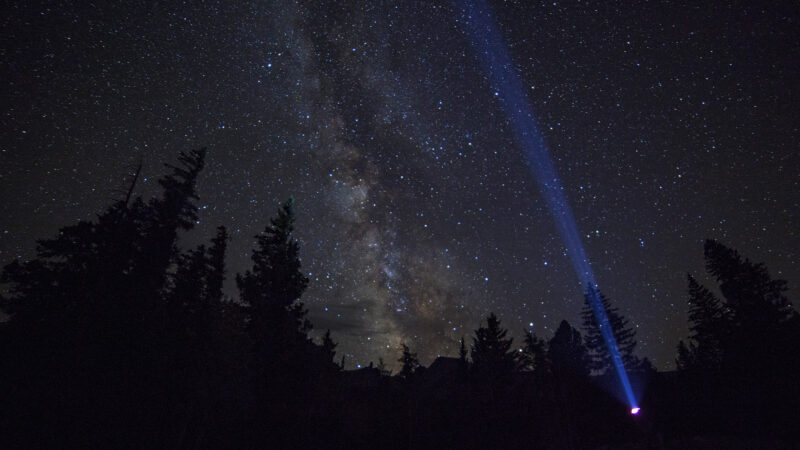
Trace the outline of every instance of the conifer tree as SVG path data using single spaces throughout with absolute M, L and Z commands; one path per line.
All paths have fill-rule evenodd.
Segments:
M 732 326 L 742 329 L 751 328 L 766 329 L 777 326 L 790 320 L 795 313 L 785 294 L 788 288 L 786 280 L 773 280 L 763 263 L 755 263 L 741 257 L 737 251 L 727 247 L 714 240 L 706 240 L 704 248 L 704 253 L 707 272 L 717 280 L 721 292 L 725 299 L 726 307 L 731 311 Z
M 182 327 L 181 323 L 193 326 L 193 331 L 183 330 L 196 335 L 211 332 L 212 322 L 212 315 L 221 312 L 222 290 L 225 277 L 225 266 L 224 262 L 228 236 L 225 227 L 219 226 L 211 244 L 208 248 L 203 244 L 178 256 L 177 268 L 172 276 L 172 290 L 166 295 L 170 322 L 172 327 Z
M 10 284 L 11 297 L 5 305 L 12 316 L 5 332 L 24 345 L 5 355 L 22 375 L 26 370 L 47 374 L 29 383 L 30 395 L 51 400 L 29 406 L 45 410 L 50 417 L 69 417 L 77 423 L 104 423 L 115 426 L 101 431 L 132 442 L 141 437 L 121 435 L 122 421 L 113 422 L 113 417 L 139 418 L 141 426 L 158 422 L 154 401 L 144 400 L 158 398 L 165 377 L 162 368 L 165 330 L 163 318 L 164 295 L 170 265 L 178 260 L 176 242 L 179 230 L 190 229 L 196 219 L 195 183 L 204 163 L 205 151 L 200 150 L 179 154 L 179 166 L 169 166 L 170 172 L 160 180 L 164 195 L 146 203 L 139 197 L 132 199 L 138 172 L 124 198 L 114 203 L 96 219 L 61 228 L 57 237 L 39 241 L 36 258 L 26 263 L 14 262 L 3 269 L 2 282 Z M 57 435 L 75 434 L 70 430 L 53 431 Z M 47 393 L 51 386 L 58 386 L 57 392 Z M 40 428 L 50 428 L 55 424 L 39 424 Z M 114 402 L 107 401 L 106 396 L 113 396 Z M 91 405 L 78 409 L 78 404 Z
M 588 376 L 589 372 L 588 364 L 589 360 L 586 348 L 583 343 L 583 340 L 579 331 L 570 325 L 566 320 L 562 320 L 554 335 L 550 340 L 548 344 L 547 356 L 552 373 L 557 376 L 568 374 L 579 376 Z
M 178 445 L 185 441 L 190 428 L 200 426 L 196 422 L 202 417 L 212 414 L 213 404 L 220 399 L 216 394 L 217 388 L 225 382 L 219 372 L 220 360 L 226 351 L 218 333 L 224 325 L 222 315 L 221 293 L 224 276 L 224 261 L 227 236 L 224 227 L 219 227 L 211 248 L 201 245 L 180 255 L 173 279 L 173 289 L 166 295 L 168 309 L 167 336 L 163 348 L 169 396 L 174 399 L 170 404 L 177 405 L 172 412 L 172 420 L 182 425 L 177 432 Z
M 417 354 L 411 352 L 409 348 L 405 343 L 401 343 L 402 352 L 401 356 L 398 360 L 402 365 L 401 369 L 398 375 L 405 379 L 409 379 L 416 371 L 420 366 L 417 358 Z
M 617 308 L 612 305 L 609 299 L 594 286 L 588 286 L 584 296 L 585 304 L 582 312 L 583 328 L 585 335 L 585 343 L 589 356 L 589 367 L 592 372 L 602 374 L 614 367 L 613 359 L 603 335 L 604 329 L 609 329 L 614 337 L 622 362 L 626 368 L 634 368 L 638 366 L 640 360 L 633 354 L 636 346 L 635 331 L 629 324 L 627 319 L 619 313 Z M 594 309 L 600 307 L 604 310 L 606 321 L 598 323 L 599 311 Z
M 704 246 L 705 269 L 717 284 L 719 297 L 689 276 L 689 327 L 691 334 L 687 342 L 679 342 L 677 364 L 685 388 L 701 399 L 690 399 L 688 408 L 694 413 L 693 421 L 717 427 L 739 427 L 743 422 L 762 429 L 792 429 L 796 426 L 789 418 L 798 409 L 797 369 L 800 365 L 796 344 L 800 341 L 800 320 L 786 297 L 786 281 L 772 279 L 764 265 L 742 257 L 738 252 L 714 240 L 707 240 Z
M 322 342 L 321 349 L 324 361 L 328 363 L 332 363 L 336 353 L 335 349 L 339 344 L 335 343 L 331 337 L 330 330 L 328 329 L 323 337 Z
M 481 377 L 485 377 L 493 381 L 497 381 L 510 374 L 517 368 L 517 354 L 511 349 L 513 338 L 506 338 L 507 330 L 500 327 L 500 320 L 492 312 L 487 318 L 486 327 L 481 326 L 476 330 L 471 351 L 471 355 L 474 372 Z
M 149 203 L 148 215 L 142 222 L 141 233 L 143 239 L 138 246 L 132 271 L 137 280 L 134 292 L 139 299 L 155 299 L 163 293 L 170 263 L 176 262 L 178 253 L 177 240 L 179 231 L 192 229 L 197 219 L 197 208 L 193 201 L 198 199 L 195 186 L 197 178 L 204 167 L 206 149 L 179 152 L 179 165 L 166 164 L 172 172 L 158 180 L 164 192 L 161 198 L 152 199 Z
M 130 201 L 131 186 L 125 199 L 115 203 L 94 221 L 80 221 L 75 225 L 63 227 L 56 238 L 38 241 L 37 258 L 27 263 L 13 262 L 4 269 L 2 281 L 12 285 L 8 308 L 15 321 L 28 321 L 39 322 L 53 320 L 70 322 L 80 328 L 80 322 L 104 323 L 112 327 L 113 320 L 146 320 L 158 305 L 169 265 L 178 255 L 175 245 L 179 229 L 190 229 L 196 218 L 196 209 L 191 200 L 196 199 L 195 186 L 196 179 L 204 164 L 205 151 L 201 149 L 188 153 L 180 152 L 180 167 L 166 165 L 172 172 L 158 181 L 164 189 L 163 196 L 145 204 L 140 198 Z
M 705 270 L 717 281 L 722 300 L 689 276 L 689 327 L 692 332 L 688 346 L 682 342 L 678 349 L 678 368 L 724 369 L 731 374 L 757 377 L 759 373 L 783 371 L 789 361 L 796 357 L 794 338 L 797 334 L 797 316 L 786 296 L 787 284 L 786 280 L 773 280 L 764 265 L 742 257 L 738 252 L 714 240 L 707 240 L 704 246 Z
M 689 338 L 690 342 L 688 346 L 682 342 L 679 344 L 678 367 L 684 369 L 692 368 L 697 369 L 712 370 L 719 369 L 724 357 L 724 346 L 730 331 L 730 317 L 714 294 L 698 283 L 694 277 L 688 275 L 689 294 L 688 307 L 689 319 L 690 323 L 689 328 L 692 333 Z
M 546 369 L 546 342 L 542 339 L 538 338 L 533 331 L 526 332 L 520 357 L 520 364 L 522 369 L 530 371 L 538 371 Z
M 263 362 L 270 361 L 273 366 L 285 366 L 293 361 L 299 363 L 298 357 L 312 350 L 307 335 L 311 328 L 311 324 L 306 317 L 307 311 L 300 299 L 308 284 L 308 279 L 300 272 L 299 245 L 292 233 L 294 228 L 294 201 L 291 197 L 280 208 L 276 217 L 271 220 L 265 231 L 256 236 L 257 243 L 251 257 L 253 264 L 252 268 L 236 278 L 241 300 L 247 306 L 248 316 L 248 329 L 255 346 L 257 357 Z

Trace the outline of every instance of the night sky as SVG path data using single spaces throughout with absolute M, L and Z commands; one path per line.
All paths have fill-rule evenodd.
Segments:
M 230 228 L 228 294 L 236 295 L 232 274 L 247 269 L 254 238 L 287 197 L 295 196 L 303 268 L 312 282 L 304 298 L 317 333 L 330 328 L 351 368 L 384 358 L 389 365 L 399 357 L 399 342 L 406 342 L 426 365 L 437 355 L 456 355 L 460 336 L 469 335 L 492 310 L 517 338 L 529 328 L 547 339 L 562 318 L 578 326 L 583 292 L 549 210 L 463 24 L 470 19 L 458 2 L 96 2 L 27 2 L 8 7 L 1 19 L 2 115 L 0 119 L 0 257 L 4 263 L 34 256 L 34 239 L 52 237 L 61 226 L 94 217 L 119 196 L 140 157 L 145 168 L 138 192 L 146 198 L 159 192 L 156 180 L 179 151 L 208 146 L 207 166 L 199 181 L 200 222 L 182 241 L 187 248 L 211 237 L 218 224 Z M 712 237 L 767 265 L 775 277 L 789 279 L 792 299 L 800 286 L 800 107 L 800 30 L 794 2 L 697 6 L 690 2 L 517 2 L 489 3 L 573 211 L 599 286 L 638 331 L 638 352 L 663 369 L 673 367 L 677 341 L 686 336 L 686 272 L 703 278 L 702 241 Z

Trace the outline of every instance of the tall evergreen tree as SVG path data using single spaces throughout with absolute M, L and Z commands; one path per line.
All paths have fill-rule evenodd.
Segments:
M 537 337 L 533 331 L 528 331 L 525 335 L 523 346 L 520 358 L 520 365 L 524 370 L 533 371 L 542 371 L 546 369 L 546 360 L 547 346 L 545 341 Z
M 307 341 L 307 333 L 312 326 L 306 317 L 307 311 L 300 299 L 308 284 L 308 279 L 300 272 L 299 244 L 292 234 L 294 226 L 294 200 L 290 198 L 281 206 L 276 217 L 272 219 L 264 232 L 256 236 L 257 244 L 251 258 L 253 262 L 252 268 L 236 278 L 242 302 L 248 306 L 249 316 L 248 327 L 259 352 L 277 349 L 292 349 L 296 351 L 301 342 Z
M 613 359 L 603 335 L 605 329 L 609 329 L 615 339 L 622 362 L 626 368 L 638 367 L 639 361 L 634 354 L 636 343 L 635 337 L 636 333 L 634 329 L 630 327 L 627 319 L 619 313 L 617 308 L 612 305 L 609 299 L 593 286 L 588 286 L 584 296 L 585 303 L 582 311 L 583 329 L 586 337 L 585 344 L 589 354 L 589 367 L 592 372 L 601 374 L 614 367 Z M 598 322 L 600 306 L 604 311 L 606 320 L 602 323 Z
M 220 225 L 210 247 L 201 244 L 197 248 L 180 255 L 177 261 L 177 268 L 172 276 L 172 290 L 166 295 L 170 322 L 170 326 L 180 328 L 184 323 L 197 329 L 190 332 L 195 335 L 210 332 L 212 315 L 221 312 L 222 290 L 225 277 L 225 255 L 228 238 L 226 228 Z
M 547 347 L 547 359 L 549 360 L 551 372 L 557 377 L 567 374 L 575 375 L 580 377 L 589 376 L 589 357 L 580 332 L 569 324 L 566 320 L 562 320 L 554 335 L 550 340 Z
M 471 355 L 474 371 L 478 376 L 487 378 L 492 381 L 497 381 L 513 373 L 517 367 L 517 352 L 511 349 L 513 338 L 506 338 L 507 330 L 500 327 L 500 320 L 492 312 L 487 318 L 486 327 L 482 326 L 475 330 L 471 351 Z
M 684 389 L 694 394 L 685 407 L 695 415 L 689 420 L 717 429 L 740 427 L 743 422 L 759 430 L 791 430 L 797 425 L 789 418 L 800 406 L 800 391 L 797 387 L 795 367 L 800 367 L 797 344 L 800 340 L 800 323 L 786 296 L 786 281 L 772 279 L 764 265 L 742 257 L 738 252 L 714 240 L 707 240 L 704 246 L 705 270 L 716 281 L 720 297 L 689 276 L 689 328 L 691 332 L 688 342 L 679 342 L 677 363 Z
M 777 326 L 790 320 L 795 313 L 785 294 L 788 288 L 786 280 L 773 280 L 763 263 L 755 263 L 741 257 L 737 251 L 727 247 L 714 240 L 706 240 L 704 248 L 704 253 L 707 272 L 715 278 L 719 284 L 719 288 L 731 313 L 730 319 L 735 327 L 743 329 L 751 328 L 764 329 Z
M 143 221 L 141 231 L 143 239 L 137 249 L 132 270 L 134 276 L 137 280 L 134 292 L 139 299 L 156 299 L 164 290 L 170 264 L 176 262 L 178 254 L 177 241 L 179 231 L 192 229 L 197 219 L 197 208 L 194 202 L 198 199 L 195 183 L 204 166 L 206 150 L 202 149 L 188 152 L 180 152 L 178 165 L 166 164 L 172 172 L 159 180 L 164 192 L 161 198 L 152 199 L 149 203 L 149 216 Z
M 705 269 L 717 281 L 722 297 L 722 301 L 690 276 L 689 281 L 689 317 L 691 334 L 689 345 L 683 344 L 679 349 L 679 368 L 697 367 L 705 369 L 722 367 L 733 373 L 754 375 L 765 370 L 776 371 L 794 354 L 792 339 L 797 315 L 786 296 L 787 284 L 785 280 L 773 280 L 763 264 L 753 262 L 740 256 L 738 252 L 714 240 L 707 240 L 704 245 Z
M 719 369 L 724 356 L 724 348 L 730 329 L 730 316 L 715 295 L 703 286 L 698 283 L 694 277 L 688 275 L 689 294 L 688 309 L 690 323 L 689 328 L 692 333 L 689 337 L 690 341 L 688 346 L 682 342 L 679 345 L 678 367 L 684 369 L 692 368 L 696 369 L 711 370 Z
M 171 422 L 177 424 L 174 437 L 170 444 L 180 448 L 186 446 L 188 441 L 202 435 L 209 423 L 203 423 L 204 418 L 214 414 L 213 405 L 221 401 L 217 392 L 226 381 L 219 372 L 222 357 L 229 350 L 220 338 L 225 325 L 223 315 L 222 286 L 225 276 L 224 263 L 227 233 L 224 227 L 219 227 L 210 247 L 201 245 L 180 255 L 173 278 L 173 287 L 167 295 L 167 338 L 164 345 L 168 382 L 168 394 L 172 399 L 173 410 Z
M 296 438 L 303 435 L 305 428 L 309 427 L 307 410 L 319 399 L 326 398 L 330 394 L 323 391 L 328 385 L 320 376 L 335 373 L 335 365 L 322 359 L 320 349 L 308 335 L 312 325 L 307 318 L 308 312 L 300 299 L 308 284 L 308 280 L 301 271 L 298 240 L 293 235 L 295 218 L 294 201 L 291 197 L 279 209 L 276 217 L 272 218 L 263 232 L 256 236 L 256 246 L 251 255 L 252 268 L 236 278 L 241 300 L 246 310 L 246 332 L 249 336 L 252 362 L 250 368 L 253 377 L 256 401 L 254 420 L 263 423 L 270 423 L 269 427 L 254 430 L 257 440 L 269 439 L 273 446 L 281 447 L 297 446 Z

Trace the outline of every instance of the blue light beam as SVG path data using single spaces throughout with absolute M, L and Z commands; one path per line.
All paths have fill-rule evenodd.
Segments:
M 589 302 L 614 363 L 614 368 L 624 391 L 628 403 L 633 409 L 638 407 L 604 308 L 597 293 L 597 285 L 581 240 L 572 211 L 568 203 L 543 137 L 539 130 L 531 107 L 528 101 L 500 33 L 484 0 L 459 0 L 466 14 L 464 28 L 478 59 L 485 70 L 489 83 L 494 89 L 494 95 L 500 103 L 513 130 L 516 140 L 523 149 L 526 161 L 552 214 L 558 231 L 564 243 L 572 265 L 582 285 L 588 287 Z

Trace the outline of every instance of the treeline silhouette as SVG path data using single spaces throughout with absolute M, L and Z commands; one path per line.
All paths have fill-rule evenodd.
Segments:
M 35 260 L 8 263 L 1 275 L 9 290 L 1 305 L 11 318 L 0 326 L 0 448 L 579 448 L 627 445 L 631 448 L 702 446 L 704 436 L 726 435 L 738 443 L 795 442 L 797 438 L 800 319 L 786 298 L 786 281 L 772 279 L 763 265 L 753 263 L 716 241 L 705 242 L 706 270 L 717 285 L 708 289 L 689 276 L 689 340 L 678 347 L 677 372 L 661 373 L 635 355 L 635 331 L 609 299 L 588 285 L 581 332 L 564 320 L 549 340 L 528 332 L 517 346 L 492 313 L 469 338 L 462 338 L 459 357 L 439 358 L 427 369 L 405 343 L 396 356 L 402 367 L 393 375 L 382 360 L 360 370 L 346 370 L 344 357 L 337 364 L 336 345 L 328 331 L 319 344 L 308 337 L 312 327 L 301 299 L 309 280 L 301 273 L 291 198 L 256 238 L 251 269 L 235 277 L 240 298 L 232 300 L 223 295 L 227 230 L 222 226 L 208 243 L 182 252 L 177 244 L 181 232 L 191 229 L 197 218 L 195 182 L 204 165 L 205 150 L 183 153 L 159 181 L 164 193 L 147 201 L 133 195 L 138 172 L 125 195 L 95 219 L 62 228 L 55 238 L 39 241 Z M 612 331 L 642 407 L 641 415 L 631 416 L 613 371 L 611 358 L 588 300 L 596 295 L 604 305 Z

